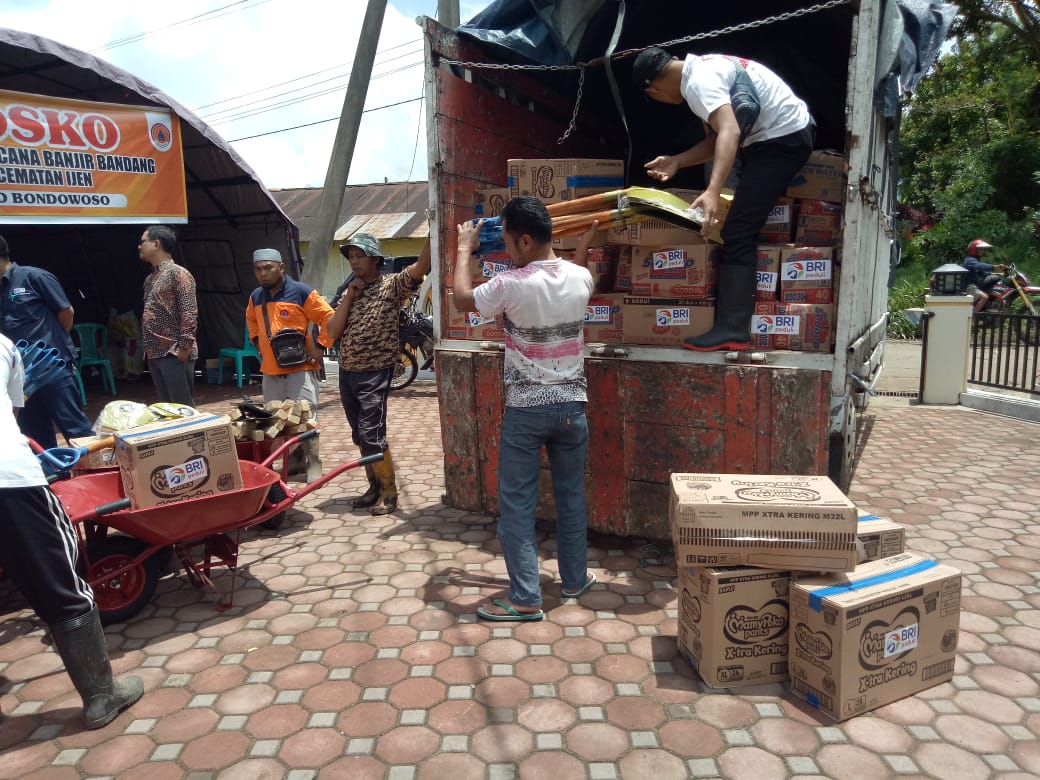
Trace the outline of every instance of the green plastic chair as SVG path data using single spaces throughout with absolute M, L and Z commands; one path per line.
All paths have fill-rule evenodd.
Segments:
M 97 368 L 102 378 L 103 387 L 110 391 L 113 396 L 117 393 L 111 362 L 108 358 L 108 350 L 107 346 L 108 330 L 107 326 L 95 323 L 81 323 L 73 326 L 73 339 L 79 349 L 79 359 L 75 362 L 81 376 L 87 368 Z
M 218 383 L 223 384 L 224 357 L 229 357 L 235 360 L 236 383 L 239 388 L 243 387 L 244 365 L 245 359 L 251 358 L 256 360 L 259 368 L 261 358 L 249 336 L 248 325 L 244 329 L 244 347 L 240 349 L 229 347 L 220 349 L 218 357 L 219 364 L 218 373 Z
M 85 388 L 77 366 L 73 365 L 73 374 L 74 384 L 76 385 L 81 401 L 81 406 L 86 406 L 87 402 Z

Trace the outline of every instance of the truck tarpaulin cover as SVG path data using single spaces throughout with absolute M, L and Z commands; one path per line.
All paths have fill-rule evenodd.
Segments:
M 65 99 L 0 90 L 0 223 L 64 222 L 93 223 L 136 222 L 185 222 L 188 217 L 179 121 L 169 110 Z
M 562 2 L 551 0 L 496 0 L 467 23 L 460 26 L 459 33 L 508 49 L 537 64 L 552 65 L 572 64 L 576 60 L 591 20 L 608 0 L 569 0 Z M 609 5 L 616 6 L 618 0 L 609 0 Z M 603 54 L 603 46 L 596 53 Z
M 932 0 L 887 0 L 885 7 L 877 59 L 876 76 L 877 80 L 876 101 L 878 106 L 889 119 L 897 114 L 900 97 L 913 91 L 935 60 L 957 13 L 956 6 Z

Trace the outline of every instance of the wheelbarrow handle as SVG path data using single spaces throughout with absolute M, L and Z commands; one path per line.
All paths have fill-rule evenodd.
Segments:
M 380 462 L 384 460 L 384 453 L 380 452 L 372 455 L 362 457 L 356 462 L 360 465 L 367 465 L 373 463 Z
M 94 512 L 96 516 L 101 516 L 130 508 L 131 502 L 129 498 L 124 498 L 95 507 Z

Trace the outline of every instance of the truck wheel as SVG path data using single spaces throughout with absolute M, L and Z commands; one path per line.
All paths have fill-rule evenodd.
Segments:
M 831 479 L 844 492 L 848 492 L 854 472 L 857 441 L 857 418 L 855 405 L 851 393 L 846 398 L 844 407 L 842 432 L 830 435 L 829 445 L 829 475 Z
M 156 557 L 152 556 L 115 578 L 106 578 L 108 574 L 126 565 L 149 546 L 143 542 L 130 537 L 113 535 L 92 540 L 87 546 L 87 563 L 85 577 L 92 587 L 100 615 L 101 623 L 105 625 L 123 622 L 137 614 L 151 599 L 154 594 L 159 577 L 159 567 Z

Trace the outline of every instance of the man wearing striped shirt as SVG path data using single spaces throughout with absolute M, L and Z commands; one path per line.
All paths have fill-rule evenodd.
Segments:
M 476 309 L 485 318 L 504 317 L 505 341 L 504 378 L 506 405 L 501 429 L 498 472 L 499 510 L 498 534 L 510 579 L 508 599 L 496 599 L 476 612 L 481 619 L 496 621 L 540 620 L 543 616 L 535 526 L 541 448 L 546 447 L 550 463 L 555 501 L 559 567 L 564 597 L 578 597 L 595 581 L 587 569 L 587 539 L 584 474 L 588 437 L 583 349 L 583 318 L 594 283 L 585 263 L 593 229 L 582 236 L 575 263 L 556 257 L 551 245 L 552 225 L 547 209 L 536 197 L 525 196 L 511 200 L 500 213 L 503 240 L 516 268 L 472 288 L 471 255 L 478 247 L 480 223 L 459 225 L 454 287 L 455 306 L 464 311 Z

